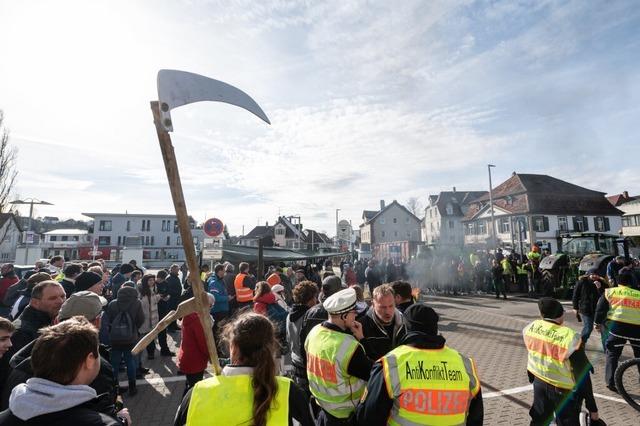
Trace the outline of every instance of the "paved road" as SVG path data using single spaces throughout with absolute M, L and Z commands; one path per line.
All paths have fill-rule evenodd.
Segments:
M 425 299 L 441 316 L 440 330 L 450 346 L 476 359 L 483 388 L 486 425 L 525 425 L 529 423 L 528 410 L 533 397 L 526 375 L 526 351 L 523 346 L 521 329 L 537 316 L 537 306 L 533 300 L 514 298 L 504 301 L 489 297 L 443 297 L 428 295 Z M 145 363 L 154 371 L 139 386 L 139 395 L 126 400 L 126 405 L 130 408 L 135 425 L 171 425 L 184 388 L 183 376 L 175 376 L 174 358 L 159 358 Z M 588 345 L 588 354 L 596 369 L 594 377 L 594 390 L 601 415 L 609 425 L 638 425 L 639 414 L 631 408 L 617 395 L 609 391 L 604 385 L 604 357 L 597 344 L 598 336 L 594 333 Z M 582 327 L 572 316 L 568 314 L 568 325 L 578 330 Z M 630 356 L 630 351 L 625 348 L 625 356 Z M 175 339 L 179 338 L 179 334 L 174 334 Z

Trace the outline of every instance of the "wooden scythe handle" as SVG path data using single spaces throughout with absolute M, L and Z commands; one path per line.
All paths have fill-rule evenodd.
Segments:
M 150 106 L 153 113 L 154 121 L 161 150 L 174 206 L 176 213 L 181 238 L 189 272 L 188 278 L 193 290 L 195 306 L 204 331 L 210 360 L 216 375 L 219 375 L 221 371 L 218 358 L 217 351 L 212 329 L 212 323 L 208 303 L 204 302 L 206 298 L 204 287 L 200 277 L 193 239 L 182 188 L 177 162 L 169 133 L 162 126 L 158 101 L 153 101 Z

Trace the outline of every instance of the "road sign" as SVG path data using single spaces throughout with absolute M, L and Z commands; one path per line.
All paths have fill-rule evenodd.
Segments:
M 90 256 L 101 256 L 103 254 L 102 251 L 96 250 L 92 250 L 88 252 L 89 257 Z
M 207 220 L 204 224 L 204 233 L 208 236 L 212 237 L 216 237 L 222 234 L 224 229 L 224 226 L 222 221 L 216 218 L 212 218 Z
M 202 252 L 202 258 L 205 260 L 218 260 L 222 259 L 222 249 L 204 249 Z

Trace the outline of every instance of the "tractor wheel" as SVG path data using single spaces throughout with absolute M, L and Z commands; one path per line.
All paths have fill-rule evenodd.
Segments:
M 554 270 L 542 270 L 541 288 L 542 292 L 545 297 L 553 296 L 554 292 L 554 288 L 558 285 L 558 279 Z

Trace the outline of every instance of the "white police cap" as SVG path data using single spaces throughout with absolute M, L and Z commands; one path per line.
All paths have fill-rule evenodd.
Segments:
M 342 290 L 335 293 L 329 297 L 323 302 L 323 306 L 329 314 L 340 314 L 348 312 L 354 309 L 356 305 L 357 299 L 355 290 L 352 288 L 349 288 Z

